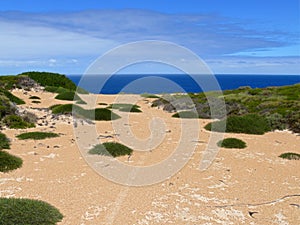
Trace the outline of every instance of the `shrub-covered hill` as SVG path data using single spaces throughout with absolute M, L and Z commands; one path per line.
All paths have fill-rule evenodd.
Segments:
M 296 84 L 294 85 L 278 87 L 257 88 L 253 89 L 249 87 L 245 87 L 234 90 L 227 90 L 222 93 L 215 92 L 203 93 L 191 93 L 187 95 L 167 95 L 153 101 L 153 107 L 158 106 L 169 112 L 175 112 L 188 111 L 195 108 L 199 118 L 211 118 L 210 107 L 209 103 L 218 105 L 223 99 L 225 103 L 226 116 L 241 116 L 249 114 L 257 114 L 264 117 L 268 122 L 272 130 L 273 129 L 289 129 L 297 133 L 300 133 L 300 84 Z M 222 115 L 215 115 L 215 118 L 222 119 Z
M 64 75 L 56 73 L 44 72 L 26 72 L 18 75 L 21 76 L 27 76 L 38 83 L 42 86 L 46 87 L 47 86 L 59 87 L 64 88 L 70 90 L 76 90 L 77 87 L 76 86 L 73 82 Z

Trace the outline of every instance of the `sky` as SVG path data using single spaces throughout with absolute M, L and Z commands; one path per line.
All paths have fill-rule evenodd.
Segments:
M 106 52 L 120 45 L 132 42 L 147 40 L 168 41 L 187 48 L 199 56 L 215 74 L 293 74 L 300 75 L 300 0 L 245 0 L 241 1 L 233 0 L 153 0 L 149 1 L 133 0 L 126 1 L 122 0 L 98 1 L 92 0 L 62 0 L 58 1 L 42 0 L 1 0 L 0 7 L 0 74 L 16 74 L 27 71 L 49 71 L 67 74 L 83 74 L 91 63 Z M 137 73 L 168 72 L 168 69 L 161 67 L 141 67 L 132 67 L 128 72 Z

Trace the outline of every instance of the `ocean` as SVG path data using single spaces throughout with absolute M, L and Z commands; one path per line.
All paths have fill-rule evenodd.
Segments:
M 240 87 L 249 86 L 252 88 L 262 88 L 270 86 L 279 86 L 290 85 L 300 83 L 300 75 L 224 75 L 215 75 L 216 81 L 218 81 L 211 86 L 211 76 L 206 75 L 196 76 L 201 82 L 201 87 L 188 75 L 183 74 L 169 75 L 165 74 L 159 75 L 122 75 L 118 74 L 110 77 L 102 75 L 103 76 L 86 76 L 84 80 L 86 82 L 80 82 L 82 75 L 70 75 L 68 76 L 75 84 L 80 86 L 93 93 L 109 94 L 128 93 L 140 94 L 143 93 L 151 93 L 155 94 L 160 93 L 176 93 L 180 92 L 197 93 L 204 91 L 218 90 L 217 83 L 221 90 L 225 90 L 236 89 Z

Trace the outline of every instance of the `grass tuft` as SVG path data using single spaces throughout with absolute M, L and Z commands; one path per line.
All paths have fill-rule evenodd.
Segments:
M 173 115 L 172 116 L 172 117 L 177 118 L 199 118 L 199 117 L 198 113 L 191 111 L 183 111 L 176 113 Z
M 0 134 L 0 150 L 5 149 L 10 149 L 10 142 L 8 138 L 7 138 L 5 134 L 1 133 Z
M 47 203 L 39 200 L 24 199 L 10 198 L 0 198 L 0 225 L 31 225 L 35 224 L 48 225 L 54 225 L 61 221 L 63 217 L 59 210 Z
M 4 151 L 0 151 L 0 172 L 7 172 L 20 168 L 22 166 L 23 162 L 21 158 L 14 156 Z M 1 220 L 1 209 L 0 211 L 0 222 Z
M 55 133 L 47 132 L 27 132 L 29 133 L 25 133 L 15 136 L 19 139 L 22 140 L 31 139 L 36 140 L 40 140 L 48 138 L 52 138 L 59 137 L 59 135 Z
M 227 138 L 225 139 L 220 141 L 216 144 L 220 147 L 229 148 L 235 148 L 242 149 L 247 147 L 245 142 L 239 139 L 233 138 Z
M 281 158 L 291 160 L 300 160 L 300 154 L 294 153 L 289 153 L 291 152 L 287 153 L 284 153 L 279 156 Z
M 90 150 L 89 149 L 89 154 L 99 155 L 110 156 L 116 157 L 126 155 L 131 155 L 133 151 L 132 149 L 119 143 L 113 142 L 108 142 L 106 143 L 97 145 Z

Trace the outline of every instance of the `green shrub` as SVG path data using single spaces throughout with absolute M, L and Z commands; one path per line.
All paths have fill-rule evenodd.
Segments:
M 98 103 L 98 105 L 102 105 L 105 106 L 109 104 L 105 103 Z
M 73 91 L 66 91 L 68 92 L 63 92 L 59 94 L 55 97 L 55 99 L 62 100 L 75 101 L 73 100 L 77 101 L 75 100 L 81 100 L 79 96 Z
M 10 116 L 6 116 L 3 120 L 3 123 L 8 127 L 12 129 L 23 129 L 35 127 L 35 124 L 24 121 L 20 116 L 14 115 L 8 115 Z
M 116 109 L 122 112 L 138 112 L 136 113 L 142 112 L 139 108 L 141 107 L 139 106 L 134 104 L 122 103 L 114 103 L 116 104 L 112 104 L 108 107 L 106 108 L 112 109 Z
M 55 93 L 59 93 L 57 91 L 58 87 L 52 86 L 46 86 L 44 90 L 48 92 Z
M 5 149 L 10 149 L 10 142 L 8 138 L 7 138 L 5 134 L 1 133 L 0 134 L 0 150 Z
M 199 118 L 199 117 L 198 113 L 191 111 L 183 111 L 176 113 L 173 115 L 172 116 L 172 117 L 177 118 Z
M 0 151 L 0 172 L 10 172 L 8 171 L 14 170 L 21 167 L 23 163 L 22 159 L 18 157 L 11 155 L 8 153 L 4 151 Z M 1 209 L 0 211 L 0 222 L 1 220 Z
M 40 140 L 44 139 L 49 138 L 59 137 L 59 135 L 55 133 L 47 132 L 27 132 L 29 133 L 25 133 L 15 136 L 19 139 L 23 140 L 27 139 Z
M 29 99 L 35 99 L 40 100 L 41 98 L 37 96 L 30 96 Z
M 79 117 L 85 117 L 83 118 L 99 121 L 106 121 L 115 120 L 120 118 L 120 116 L 110 110 L 106 108 L 98 108 L 94 110 L 86 110 L 77 105 L 69 104 L 65 104 L 67 105 L 56 105 L 51 107 L 54 114 L 61 114 L 72 113 Z
M 0 198 L 0 225 L 54 225 L 61 221 L 63 217 L 59 210 L 47 203 L 39 200 L 24 199 L 10 198 Z
M 245 142 L 239 139 L 233 138 L 227 138 L 225 139 L 220 141 L 216 144 L 220 147 L 229 148 L 236 148 L 240 149 L 245 148 L 247 147 Z
M 37 101 L 35 100 L 33 101 L 32 102 L 32 103 L 39 104 L 41 103 L 41 101 Z
M 61 87 L 70 90 L 76 90 L 76 85 L 68 78 L 64 75 L 56 73 L 42 72 L 26 72 L 19 75 L 24 75 L 29 77 L 34 80 L 42 86 L 47 87 L 45 86 L 50 86 Z
M 300 160 L 300 154 L 294 153 L 284 153 L 279 156 L 280 157 L 284 159 L 293 160 Z
M 255 114 L 246 114 L 248 115 L 240 116 L 231 116 L 226 119 L 228 120 L 223 120 L 210 123 L 205 126 L 205 130 L 210 130 L 215 129 L 212 131 L 220 132 L 224 132 L 224 128 L 225 128 L 225 132 L 235 133 L 256 134 L 260 134 L 260 135 L 271 130 L 267 120 L 263 117 L 259 115 Z
M 142 94 L 141 93 L 141 97 L 148 98 L 160 98 L 156 95 L 146 93 Z
M 72 113 L 73 104 L 57 104 L 59 105 L 54 105 L 49 108 L 51 109 L 53 114 L 65 114 Z
M 111 156 L 116 157 L 126 155 L 131 155 L 133 151 L 132 149 L 119 143 L 113 142 L 108 142 L 106 143 L 97 145 L 90 150 L 89 149 L 89 154 L 94 154 L 98 155 Z
M 4 89 L 1 89 L 0 87 L 0 94 L 2 94 L 8 98 L 11 102 L 13 102 L 18 105 L 23 104 L 25 104 L 25 102 L 21 99 L 15 96 L 8 91 Z
M 76 104 L 80 104 L 84 105 L 88 104 L 86 102 L 82 100 L 78 100 L 77 102 L 76 100 Z

